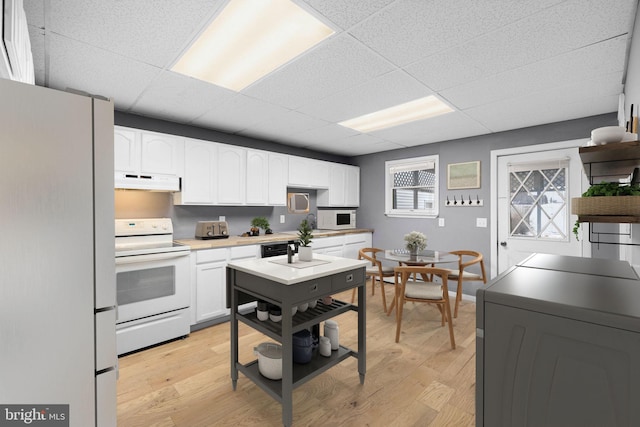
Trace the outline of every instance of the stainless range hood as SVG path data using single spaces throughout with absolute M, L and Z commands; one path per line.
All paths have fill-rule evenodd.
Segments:
M 142 175 L 130 174 L 122 172 L 115 172 L 114 185 L 115 189 L 128 189 L 139 190 L 156 191 L 175 192 L 180 191 L 180 177 L 173 175 L 154 174 L 152 175 Z

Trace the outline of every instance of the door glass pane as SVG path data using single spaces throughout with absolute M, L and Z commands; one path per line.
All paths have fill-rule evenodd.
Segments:
M 122 305 L 144 301 L 167 296 L 175 295 L 175 265 L 155 268 L 138 270 L 117 273 L 117 301 L 118 305 Z
M 511 171 L 509 176 L 510 188 L 510 236 L 515 237 L 522 237 L 535 239 L 556 240 L 566 240 L 569 235 L 568 225 L 567 188 L 567 166 L 557 168 L 535 169 Z

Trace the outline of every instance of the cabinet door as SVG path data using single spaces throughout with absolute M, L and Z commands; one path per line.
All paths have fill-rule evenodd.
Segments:
M 638 333 L 571 319 L 571 312 L 567 311 L 567 317 L 559 317 L 487 302 L 484 306 L 484 343 L 483 368 L 478 373 L 483 379 L 483 423 L 477 425 L 494 426 L 535 426 L 636 425 L 640 417 L 640 407 L 636 403 L 640 398 L 640 342 Z
M 198 204 L 211 205 L 216 203 L 217 177 L 216 172 L 217 162 L 217 144 L 211 142 L 192 140 L 185 140 L 185 161 L 181 195 L 180 196 L 180 204 Z
M 252 205 L 267 205 L 268 201 L 269 175 L 269 153 L 264 151 L 252 150 L 247 150 L 246 183 L 246 203 Z
M 360 249 L 372 246 L 372 237 L 371 233 L 360 233 L 358 234 L 350 234 L 345 236 L 345 243 L 343 256 L 346 258 L 357 259 Z
M 345 167 L 346 176 L 345 195 L 345 207 L 358 207 L 360 198 L 360 167 L 347 165 Z
M 139 133 L 132 129 L 121 128 L 116 126 L 114 129 L 114 167 L 115 171 L 137 174 L 139 173 L 140 157 L 140 146 Z
M 218 165 L 217 170 L 218 192 L 218 204 L 237 205 L 241 205 L 245 204 L 246 186 L 246 149 L 244 148 L 222 144 L 218 144 Z
M 226 262 L 216 262 L 212 263 L 201 264 L 196 266 L 196 323 L 229 314 L 229 311 L 226 307 L 226 282 Z
M 327 189 L 329 186 L 329 162 L 322 161 L 308 158 L 293 156 L 289 156 L 289 177 L 288 182 L 289 186 L 308 188 L 320 188 Z
M 180 175 L 181 168 L 180 165 L 182 159 L 183 143 L 182 138 L 169 135 L 146 132 L 142 132 L 141 141 L 141 155 L 140 172 L 143 174 L 147 173 L 150 174 L 156 173 L 157 174 Z
M 310 166 L 311 174 L 311 183 L 313 188 L 329 188 L 329 167 L 330 163 L 328 162 L 318 160 L 310 159 L 311 168 Z
M 280 154 L 269 153 L 268 157 L 269 165 L 268 172 L 269 176 L 268 183 L 268 205 L 273 206 L 286 206 L 287 200 L 288 164 L 289 166 L 288 156 Z

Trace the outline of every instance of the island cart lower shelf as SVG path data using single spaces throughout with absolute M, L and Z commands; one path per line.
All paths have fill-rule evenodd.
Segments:
M 321 265 L 302 269 L 272 262 L 279 257 L 232 262 L 227 265 L 227 292 L 230 297 L 231 363 L 231 380 L 235 391 L 239 372 L 251 380 L 282 405 L 283 426 L 290 427 L 293 421 L 292 394 L 294 389 L 350 357 L 358 358 L 359 383 L 363 384 L 366 371 L 366 310 L 365 273 L 367 262 L 314 253 L 314 259 L 328 261 Z M 312 326 L 348 311 L 356 311 L 358 316 L 358 351 L 341 346 L 328 357 L 321 356 L 315 350 L 310 364 L 293 364 L 293 333 Z M 268 379 L 259 373 L 257 359 L 244 365 L 238 361 L 238 325 L 240 321 L 282 344 L 282 379 L 276 381 Z M 282 317 L 281 322 L 259 321 L 254 313 L 238 314 L 238 301 L 246 302 L 247 298 L 261 299 L 281 307 Z M 299 304 L 358 287 L 358 307 L 335 299 L 332 304 L 324 305 L 320 301 L 315 308 L 292 315 L 292 308 Z

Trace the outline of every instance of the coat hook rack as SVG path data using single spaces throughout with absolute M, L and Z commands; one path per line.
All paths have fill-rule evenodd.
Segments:
M 462 195 L 458 195 L 460 196 L 453 195 L 453 200 L 452 202 L 449 195 L 446 196 L 446 200 L 445 205 L 449 207 L 483 207 L 484 203 L 483 199 L 480 199 L 478 193 L 476 195 L 475 201 L 470 194 L 466 195 L 468 196 Z

